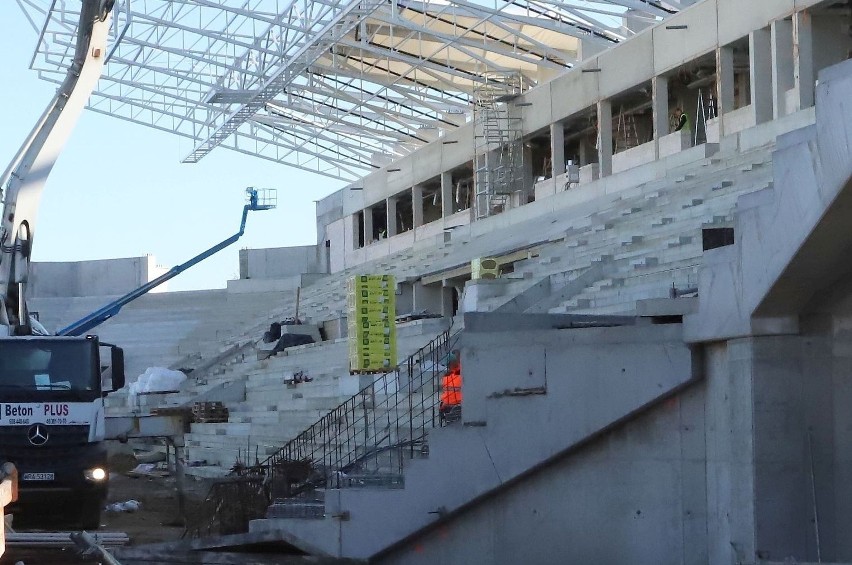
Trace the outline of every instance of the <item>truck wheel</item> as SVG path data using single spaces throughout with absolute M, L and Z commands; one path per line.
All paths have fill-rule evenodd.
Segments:
M 80 521 L 81 527 L 85 530 L 97 530 L 100 526 L 102 506 L 100 500 L 96 499 L 97 500 L 86 500 L 81 503 L 80 516 Z

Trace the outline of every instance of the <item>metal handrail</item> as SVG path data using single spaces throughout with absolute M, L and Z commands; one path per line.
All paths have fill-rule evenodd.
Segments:
M 263 461 L 240 471 L 246 479 L 252 479 L 269 502 L 300 497 L 316 497 L 314 490 L 320 487 L 344 488 L 374 483 L 400 485 L 404 460 L 428 454 L 428 430 L 443 425 L 439 412 L 440 380 L 446 372 L 446 365 L 452 346 L 460 332 L 447 330 L 410 356 L 397 367 L 377 376 L 370 384 L 328 413 Z M 238 479 L 214 484 L 205 502 L 202 523 L 196 524 L 186 532 L 189 536 L 247 531 L 248 518 L 241 524 L 235 524 L 235 518 L 225 502 L 245 499 L 245 484 Z
M 428 449 L 425 442 L 428 429 L 441 425 L 438 407 L 440 379 L 445 371 L 445 364 L 450 352 L 451 335 L 448 329 L 405 360 L 399 367 L 378 376 L 367 386 L 319 420 L 261 463 L 269 472 L 272 498 L 294 494 L 294 487 L 328 486 L 338 488 L 362 484 L 360 480 L 369 475 L 402 475 L 403 458 L 413 458 Z M 293 464 L 310 465 L 310 477 L 296 476 L 292 473 Z

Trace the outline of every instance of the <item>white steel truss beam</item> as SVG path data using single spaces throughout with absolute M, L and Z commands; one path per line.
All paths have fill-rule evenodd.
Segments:
M 373 155 L 401 156 L 438 137 L 439 131 L 456 128 L 470 115 L 473 91 L 487 74 L 502 71 L 522 74 L 526 87 L 537 84 L 541 70 L 550 73 L 572 66 L 583 42 L 608 46 L 631 35 L 622 20 L 628 10 L 631 17 L 654 22 L 681 8 L 682 0 L 117 0 L 106 72 L 90 102 L 90 109 L 194 140 L 194 148 L 184 161 L 196 162 L 218 145 L 327 176 L 350 180 L 374 168 Z M 43 79 L 54 82 L 63 76 L 73 54 L 79 3 L 71 0 L 14 0 L 39 37 L 31 65 Z

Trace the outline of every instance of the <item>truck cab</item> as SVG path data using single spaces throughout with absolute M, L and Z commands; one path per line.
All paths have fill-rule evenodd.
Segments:
M 107 492 L 109 473 L 105 443 L 104 398 L 110 392 L 124 386 L 122 349 L 108 344 L 100 344 L 97 337 L 17 336 L 0 338 L 0 460 L 14 462 L 19 472 L 19 498 L 10 510 L 14 513 L 23 509 L 40 512 L 49 508 L 49 515 L 61 517 L 63 522 L 78 524 L 87 529 L 97 528 Z

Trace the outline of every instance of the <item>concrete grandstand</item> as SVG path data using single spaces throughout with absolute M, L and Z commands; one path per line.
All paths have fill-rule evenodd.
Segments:
M 390 20 L 417 30 L 416 18 L 401 24 L 392 13 L 421 10 L 436 22 L 465 22 L 463 38 L 493 29 L 522 35 L 512 10 L 471 18 L 479 4 L 342 6 L 342 25 L 314 45 L 329 49 L 292 63 L 309 74 L 345 56 L 361 75 L 398 74 L 384 86 L 381 112 L 365 95 L 310 123 L 280 109 L 218 84 L 206 97 L 231 96 L 221 118 L 208 121 L 189 160 L 204 158 L 219 144 L 236 149 L 247 119 L 270 126 L 256 139 L 259 156 L 345 179 L 349 184 L 318 203 L 316 247 L 241 251 L 240 277 L 225 290 L 147 295 L 98 330 L 104 338 L 125 345 L 133 368 L 159 365 L 193 370 L 179 392 L 147 396 L 131 409 L 141 411 L 218 399 L 230 409 L 227 423 L 194 423 L 185 437 L 185 458 L 208 463 L 186 470 L 201 476 L 226 476 L 235 462 L 260 465 L 268 500 L 243 532 L 230 535 L 231 545 L 280 540 L 309 555 L 361 558 L 378 563 L 690 563 L 851 562 L 852 477 L 849 300 L 850 199 L 852 183 L 852 4 L 830 0 L 704 0 L 693 3 L 618 2 L 623 25 L 588 28 L 580 39 L 562 17 L 569 3 L 523 3 L 551 16 L 508 51 L 505 34 L 492 38 L 505 52 L 491 69 L 473 64 L 490 56 L 432 26 L 430 40 L 446 42 L 461 65 L 405 60 L 406 41 L 380 43 Z M 346 280 L 360 273 L 395 275 L 398 311 L 437 316 L 398 322 L 400 368 L 382 375 L 351 374 L 347 361 Z M 79 296 L 64 296 L 37 281 L 32 305 L 51 329 L 76 319 L 118 289 L 79 284 Z M 259 341 L 270 323 L 298 313 L 322 340 L 267 358 Z M 464 400 L 460 420 L 448 422 L 437 413 L 439 381 L 451 350 L 461 351 Z M 429 99 L 394 90 L 409 72 L 398 65 L 430 70 Z M 150 277 L 150 260 L 116 260 L 130 285 Z M 471 261 L 494 257 L 502 273 L 494 280 L 471 279 Z M 429 120 L 447 122 L 420 132 L 415 111 L 431 106 Z M 286 150 L 311 135 L 308 162 Z M 371 139 L 354 142 L 350 133 L 370 117 Z M 86 264 L 68 264 L 65 276 L 83 281 Z M 676 107 L 688 116 L 688 129 L 670 123 Z M 380 45 L 398 56 L 379 70 Z M 125 398 L 109 397 L 115 414 L 129 411 Z M 106 87 L 92 106 L 109 113 Z M 392 107 L 403 98 L 411 103 L 392 120 Z

